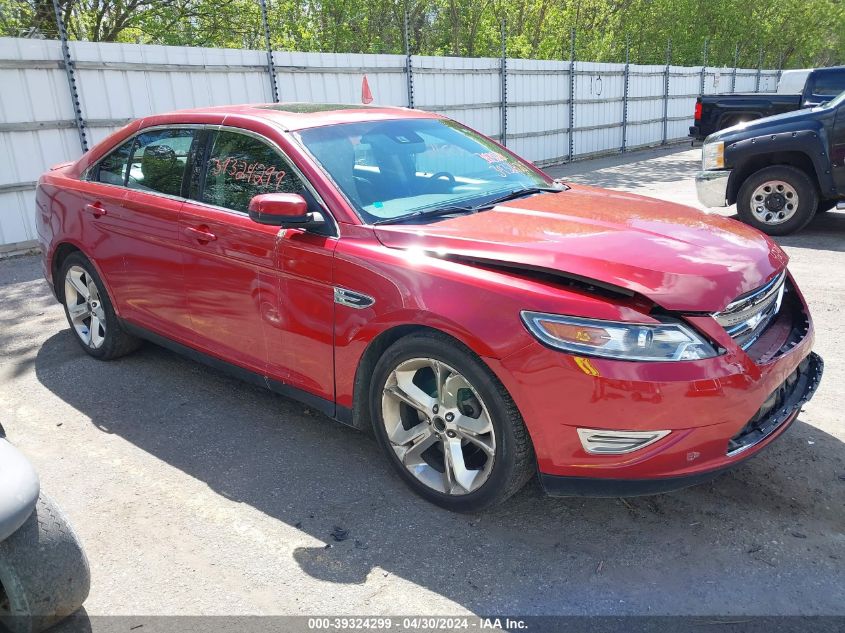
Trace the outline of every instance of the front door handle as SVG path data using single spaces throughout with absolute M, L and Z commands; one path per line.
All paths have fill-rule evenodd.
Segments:
M 186 227 L 184 232 L 190 237 L 201 243 L 207 243 L 217 239 L 216 235 L 208 230 L 207 228 Z
M 90 203 L 85 205 L 85 210 L 96 218 L 102 217 L 107 214 L 105 207 L 104 209 L 99 201 L 94 203 Z

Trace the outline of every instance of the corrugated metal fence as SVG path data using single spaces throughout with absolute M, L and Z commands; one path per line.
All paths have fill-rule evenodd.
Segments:
M 465 58 L 392 55 L 273 52 L 272 59 L 280 101 L 361 102 L 362 79 L 366 75 L 376 104 L 412 106 L 442 113 L 501 140 L 518 153 L 542 165 L 669 142 L 686 136 L 692 117 L 694 100 L 703 82 L 705 92 L 775 90 L 778 71 L 489 58 Z M 92 145 L 133 118 L 180 108 L 274 100 L 265 51 L 80 42 L 69 42 L 69 51 L 85 139 Z M 61 42 L 0 37 L 0 253 L 28 247 L 35 238 L 33 189 L 40 174 L 53 164 L 79 157 L 82 150 Z

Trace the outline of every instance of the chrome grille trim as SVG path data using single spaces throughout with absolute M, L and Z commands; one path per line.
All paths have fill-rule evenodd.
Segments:
M 763 286 L 744 295 L 742 295 L 726 306 L 727 307 L 718 314 L 722 315 L 739 312 L 747 308 L 764 301 L 777 291 L 778 287 L 785 281 L 786 275 L 785 270 Z
M 786 270 L 761 287 L 736 299 L 727 306 L 725 310 L 712 315 L 716 320 L 726 331 L 744 349 L 748 349 L 763 332 L 769 323 L 780 310 L 785 289 Z

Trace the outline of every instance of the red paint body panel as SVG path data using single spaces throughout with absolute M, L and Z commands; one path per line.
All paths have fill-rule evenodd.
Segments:
M 707 312 L 719 311 L 739 295 L 754 289 L 783 269 L 788 259 L 784 252 L 765 235 L 741 223 L 718 216 L 707 216 L 690 208 L 637 195 L 576 185 L 566 194 L 544 194 L 503 204 L 483 214 L 461 216 L 433 224 L 420 231 L 418 227 L 397 225 L 378 228 L 377 235 L 385 245 L 400 248 L 414 247 L 511 262 L 571 273 L 617 286 L 646 296 L 668 310 Z
M 814 339 L 812 327 L 800 344 L 774 362 L 759 367 L 741 350 L 730 350 L 724 355 L 711 359 L 679 363 L 637 363 L 595 358 L 589 361 L 597 376 L 586 373 L 573 357 L 546 348 L 536 342 L 503 360 L 487 360 L 511 393 L 532 432 L 541 472 L 565 476 L 621 478 L 651 478 L 684 476 L 724 467 L 761 449 L 775 438 L 777 434 L 735 458 L 726 457 L 727 440 L 737 434 L 768 397 L 810 352 Z M 636 430 L 668 429 L 674 432 L 655 444 L 633 454 L 618 456 L 601 456 L 586 454 L 576 434 L 576 427 Z M 693 321 L 701 330 L 717 339 L 726 336 L 710 317 L 699 317 Z M 691 452 L 700 453 L 693 459 L 688 458 Z
M 196 203 L 186 202 L 179 220 L 179 238 L 182 244 L 182 261 L 185 272 L 185 297 L 196 343 L 216 356 L 262 374 L 267 370 L 268 349 L 262 307 L 265 300 L 274 302 L 278 296 L 278 277 L 276 273 L 276 228 L 258 225 L 243 214 L 237 214 Z
M 362 356 L 376 337 L 397 327 L 428 327 L 448 333 L 479 355 L 507 388 L 521 412 L 533 440 L 541 473 L 606 478 L 657 478 L 691 474 L 727 465 L 726 442 L 752 417 L 762 403 L 812 349 L 813 326 L 799 344 L 770 364 L 756 365 L 710 315 L 741 295 L 762 285 L 787 267 L 787 255 L 764 235 L 740 223 L 639 196 L 581 186 L 556 194 L 542 194 L 502 204 L 488 211 L 422 225 L 366 226 L 292 132 L 309 127 L 358 121 L 438 115 L 397 108 L 358 108 L 298 115 L 249 105 L 174 112 L 136 121 L 109 137 L 73 164 L 45 173 L 38 184 L 36 218 L 46 277 L 51 284 L 56 248 L 67 244 L 82 250 L 99 270 L 121 319 L 349 410 L 354 407 L 355 377 Z M 166 124 L 227 125 L 260 134 L 279 146 L 321 197 L 339 229 L 336 236 L 258 225 L 246 216 L 199 203 L 80 180 L 87 168 L 140 129 Z M 521 310 L 630 322 L 654 322 L 654 307 L 686 314 L 687 321 L 726 350 L 722 356 L 700 361 L 646 363 L 577 358 L 541 345 L 520 322 Z M 673 433 L 645 449 L 623 456 L 589 455 L 583 450 L 575 430 L 580 427 L 632 430 L 669 429 Z M 623 289 L 632 296 L 596 293 L 551 277 L 530 277 L 490 265 L 466 263 L 471 258 L 570 275 Z M 334 303 L 334 288 L 348 289 L 374 298 L 372 306 L 357 309 Z M 88 209 L 93 203 L 106 211 L 101 215 Z M 756 452 L 781 432 L 752 449 Z

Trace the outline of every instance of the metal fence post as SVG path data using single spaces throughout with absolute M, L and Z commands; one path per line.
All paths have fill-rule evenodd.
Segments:
M 500 76 L 501 98 L 501 123 L 500 127 L 501 133 L 500 140 L 502 145 L 507 146 L 507 67 L 506 26 L 506 22 L 504 17 L 501 22 L 501 57 Z
M 737 70 L 739 58 L 739 43 L 737 43 L 735 48 L 735 52 L 731 83 L 731 93 L 736 92 L 736 82 Z
M 414 108 L 414 99 L 413 76 L 412 62 L 410 46 L 409 13 L 406 9 L 404 16 L 404 29 L 405 61 L 405 68 L 408 108 Z
M 666 63 L 664 74 L 664 88 L 663 111 L 663 120 L 662 139 L 661 144 L 666 145 L 668 134 L 668 108 L 669 100 L 670 78 L 671 49 L 672 45 L 671 38 L 670 37 L 667 42 Z
M 570 52 L 569 75 L 569 111 L 568 134 L 568 143 L 569 145 L 567 162 L 572 162 L 574 155 L 574 138 L 575 116 L 575 84 L 575 66 L 576 44 L 576 30 L 573 26 L 570 31 Z
M 779 58 L 779 62 L 778 69 L 776 78 L 778 85 L 779 83 L 782 75 L 784 62 L 784 54 L 782 51 Z
M 763 47 L 761 44 L 759 52 L 758 64 L 756 76 L 755 88 L 755 92 L 760 92 L 760 85 L 762 68 L 763 60 Z
M 81 148 L 83 153 L 88 151 L 88 145 L 86 136 L 85 125 L 82 113 L 80 99 L 75 77 L 75 67 L 70 55 L 67 33 L 64 22 L 62 18 L 58 0 L 53 0 L 53 6 L 59 34 L 65 70 L 71 99 L 71 103 L 74 110 L 74 117 Z
M 627 131 L 628 109 L 629 85 L 630 37 L 626 35 L 625 64 L 623 78 L 623 101 L 622 124 L 622 142 L 621 153 L 625 153 L 627 145 Z
M 705 91 L 706 73 L 707 64 L 708 46 L 708 40 L 707 38 L 704 39 L 703 58 L 703 62 L 700 79 L 700 87 L 699 94 L 703 95 Z
M 271 43 L 266 2 L 266 0 L 259 0 L 260 4 L 265 40 L 267 55 L 267 68 L 270 80 L 272 97 L 274 102 L 279 102 L 279 97 Z

